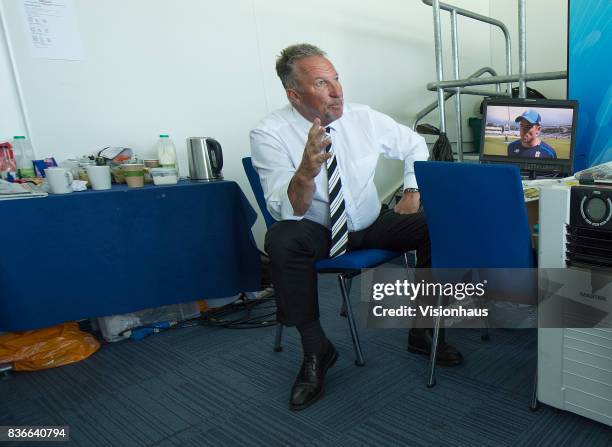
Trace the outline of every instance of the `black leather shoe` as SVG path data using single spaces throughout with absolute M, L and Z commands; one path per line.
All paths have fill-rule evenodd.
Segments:
M 328 341 L 327 351 L 322 355 L 312 354 L 305 354 L 304 359 L 297 377 L 292 388 L 289 406 L 290 410 L 297 411 L 306 408 L 323 396 L 324 392 L 324 380 L 327 369 L 333 367 L 338 357 L 338 353 L 332 344 Z
M 408 342 L 408 351 L 415 353 L 429 356 L 431 354 L 431 350 L 433 334 L 433 330 L 429 329 L 411 329 L 409 333 Z M 445 343 L 442 331 L 438 340 L 436 364 L 440 366 L 455 366 L 463 363 L 463 356 L 458 350 L 449 344 Z

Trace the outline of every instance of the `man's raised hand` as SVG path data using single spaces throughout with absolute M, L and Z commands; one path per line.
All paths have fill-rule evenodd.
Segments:
M 319 118 L 315 118 L 312 126 L 309 131 L 307 141 L 305 146 L 302 160 L 298 168 L 298 172 L 307 177 L 314 178 L 320 173 L 322 166 L 331 156 L 325 149 L 331 142 L 330 136 L 326 134 L 325 128 L 320 125 L 321 123 Z

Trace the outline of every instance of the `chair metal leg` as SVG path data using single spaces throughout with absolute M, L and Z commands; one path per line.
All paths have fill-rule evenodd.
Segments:
M 481 340 L 484 341 L 490 341 L 489 330 L 489 328 L 488 327 L 484 327 L 481 332 Z
M 430 371 L 427 385 L 428 389 L 436 385 L 435 371 L 437 355 L 437 349 L 440 331 L 441 321 L 441 316 L 437 316 L 435 319 L 430 357 Z M 438 306 L 441 306 L 442 301 L 442 297 L 440 294 L 438 297 Z
M 437 347 L 439 338 L 441 318 L 439 315 L 435 319 L 435 324 L 433 333 L 431 350 L 430 357 L 430 369 L 427 387 L 430 388 L 436 385 L 435 371 L 437 355 Z
M 343 298 L 341 307 L 340 316 L 341 316 L 346 318 L 348 314 L 347 313 L 347 309 L 346 304 L 344 299 Z M 352 278 L 346 278 L 346 285 L 347 295 L 350 299 L 350 292 L 352 284 Z
M 347 315 L 347 309 L 345 304 L 343 301 L 340 312 L 340 316 L 345 317 L 346 319 Z
M 490 325 L 489 315 L 482 317 L 481 320 L 483 324 L 483 328 L 481 332 L 481 340 L 484 341 L 490 341 L 489 329 Z M 480 304 L 484 309 L 485 305 L 485 301 L 484 300 L 480 300 Z
M 531 402 L 529 407 L 532 412 L 538 410 L 539 408 L 539 402 L 537 396 L 537 385 L 538 379 L 537 368 L 536 370 L 534 380 L 532 395 Z
M 405 266 L 407 269 L 414 268 L 413 265 L 417 263 L 410 261 L 409 259 L 409 254 L 411 258 L 415 258 L 416 256 L 415 252 L 413 251 L 409 251 L 411 252 L 404 252 L 403 258 L 404 257 Z
M 481 340 L 484 341 L 490 341 L 489 328 L 489 318 L 490 317 L 486 316 L 482 318 L 482 319 L 484 326 L 481 332 Z
M 281 352 L 283 349 L 281 345 L 281 342 L 283 330 L 283 325 L 280 323 L 278 323 L 277 326 L 275 338 L 274 352 Z
M 13 377 L 11 373 L 11 372 L 13 368 L 11 363 L 0 363 L 0 380 L 7 380 L 12 378 Z
M 362 352 L 352 307 L 350 301 L 350 297 L 347 291 L 349 290 L 347 282 L 349 281 L 343 274 L 339 274 L 338 278 L 342 296 L 344 304 L 346 307 L 349 326 L 350 331 L 355 351 L 356 358 L 355 363 L 358 366 L 365 366 L 365 361 Z

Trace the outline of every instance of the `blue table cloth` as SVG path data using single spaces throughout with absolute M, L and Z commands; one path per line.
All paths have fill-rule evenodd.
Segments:
M 125 313 L 174 303 L 231 296 L 240 292 L 260 290 L 260 258 L 250 230 L 256 219 L 256 214 L 236 183 L 227 181 L 194 183 L 182 181 L 175 185 L 134 188 L 118 185 L 107 191 L 90 191 L 33 199 L 0 201 L 0 213 L 3 217 L 0 259 L 0 331 L 13 331 L 44 327 L 66 321 Z

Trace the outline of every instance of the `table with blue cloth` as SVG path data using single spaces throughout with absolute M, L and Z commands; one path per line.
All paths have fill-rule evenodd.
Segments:
M 251 232 L 257 216 L 237 184 L 229 181 L 195 182 L 182 181 L 175 185 L 129 188 L 124 185 L 114 185 L 111 190 L 78 192 L 32 199 L 0 201 L 0 213 L 3 217 L 0 259 L 0 331 L 14 331 L 46 327 L 61 322 L 126 313 L 175 303 L 232 296 L 241 292 L 259 290 L 261 269 L 259 254 Z

